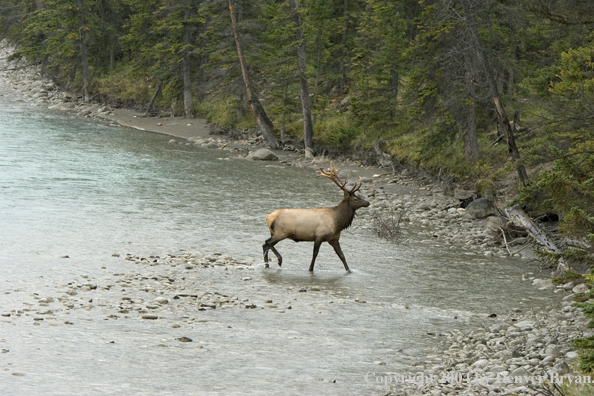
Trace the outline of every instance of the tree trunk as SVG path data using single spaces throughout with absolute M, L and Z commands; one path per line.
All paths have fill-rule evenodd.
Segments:
M 191 63 L 190 54 L 188 48 L 191 44 L 192 36 L 192 28 L 189 22 L 186 22 L 190 17 L 190 11 L 187 7 L 184 12 L 184 17 L 186 21 L 184 24 L 183 41 L 184 45 L 182 65 L 183 81 L 184 114 L 185 118 L 189 119 L 193 118 L 193 100 L 192 91 L 191 68 Z
M 314 85 L 313 101 L 313 105 L 316 106 L 318 98 L 319 83 L 321 72 L 321 39 L 322 29 L 320 29 L 316 38 L 317 55 L 316 70 L 316 75 Z M 312 115 L 312 121 L 315 126 L 316 120 L 316 115 L 314 112 Z
M 207 79 L 206 72 L 204 67 L 208 61 L 208 55 L 206 52 L 207 39 L 201 35 L 206 30 L 206 26 L 207 22 L 200 23 L 199 31 L 200 39 L 199 43 L 200 49 L 200 54 L 198 58 L 197 72 L 196 91 L 196 100 L 199 104 L 204 101 L 206 97 L 206 83 Z
M 466 74 L 465 78 L 466 86 L 466 95 L 469 102 L 464 108 L 463 117 L 464 120 L 463 125 L 463 129 L 464 155 L 467 160 L 473 160 L 477 158 L 479 154 L 479 147 L 477 134 L 476 117 L 476 106 L 474 101 L 472 98 L 474 89 L 472 81 L 473 77 L 471 73 L 471 57 L 465 52 L 465 62 Z
M 562 252 L 553 241 L 549 239 L 545 231 L 527 215 L 519 205 L 514 205 L 514 206 L 505 210 L 506 213 L 510 221 L 517 226 L 525 228 L 528 233 L 541 245 L 550 252 L 557 253 Z M 557 270 L 564 271 L 569 268 L 564 259 L 560 256 Z
M 494 75 L 486 54 L 482 41 L 478 32 L 478 28 L 475 16 L 471 11 L 467 0 L 460 0 L 464 11 L 469 31 L 474 42 L 474 46 L 481 64 L 492 95 L 498 121 L 506 138 L 508 150 L 512 157 L 512 162 L 515 163 L 517 172 L 521 183 L 525 185 L 528 179 L 525 167 L 520 162 L 520 155 L 515 142 L 515 138 L 506 112 L 501 99 Z
M 110 68 L 112 71 L 115 67 L 115 51 L 114 44 L 112 44 L 112 45 L 110 48 Z
M 176 109 L 177 102 L 177 98 L 172 98 L 170 108 L 170 116 L 173 118 L 175 118 L 176 114 L 175 107 Z
M 390 104 L 390 121 L 392 122 L 394 119 L 396 114 L 395 111 L 396 105 L 396 101 L 398 97 L 399 91 L 399 72 L 394 68 L 391 72 L 391 76 L 389 86 L 390 92 L 389 97 L 392 101 Z
M 274 133 L 273 126 L 250 83 L 248 73 L 243 54 L 237 27 L 237 23 L 233 8 L 232 0 L 229 0 L 229 7 L 233 31 L 243 78 L 247 93 L 249 106 L 256 119 L 262 134 L 265 140 L 272 148 L 276 149 L 279 147 L 277 139 Z
M 283 145 L 286 140 L 286 119 L 285 121 L 286 114 L 287 98 L 288 82 L 286 82 L 282 100 L 282 105 L 281 122 L 280 135 L 281 145 L 282 143 Z
M 302 107 L 304 126 L 304 139 L 306 154 L 306 158 L 310 157 L 313 158 L 313 151 L 314 147 L 313 138 L 314 133 L 311 112 L 311 107 L 310 103 L 308 82 L 306 74 L 305 42 L 301 26 L 300 13 L 299 15 L 297 0 L 289 0 L 289 2 L 295 26 L 295 32 L 299 45 L 297 49 L 299 73 L 301 92 Z
M 466 160 L 474 160 L 478 157 L 479 153 L 479 148 L 477 136 L 476 117 L 476 109 L 474 103 L 465 106 L 465 123 L 463 131 L 464 153 Z
M 184 109 L 184 117 L 188 119 L 194 118 L 192 111 L 193 111 L 192 81 L 191 80 L 191 67 L 189 57 L 185 57 L 182 63 L 183 73 L 183 87 Z
M 77 0 L 77 4 L 79 9 L 79 43 L 81 55 L 81 63 L 83 82 L 83 100 L 86 102 L 90 100 L 91 88 L 91 81 L 88 57 L 88 54 L 86 40 L 86 21 L 84 15 L 84 7 L 83 0 Z
M 346 47 L 346 42 L 348 23 L 348 0 L 344 0 L 343 5 L 344 25 L 343 29 L 341 42 L 342 46 L 341 53 L 341 57 L 339 65 L 339 72 L 340 76 L 339 87 L 339 95 L 343 95 L 345 93 L 346 77 L 346 60 L 347 56 Z
M 162 81 L 158 81 L 153 94 L 148 105 L 146 110 L 144 114 L 145 117 L 149 116 L 157 97 L 161 90 L 162 86 Z

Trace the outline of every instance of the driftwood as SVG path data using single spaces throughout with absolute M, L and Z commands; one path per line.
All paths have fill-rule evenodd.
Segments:
M 519 205 L 514 205 L 514 206 L 505 210 L 506 213 L 510 221 L 515 225 L 523 228 L 541 245 L 549 252 L 560 253 L 563 251 L 558 248 L 554 242 L 548 238 L 544 230 L 529 217 Z M 568 267 L 563 258 L 560 258 L 559 263 L 558 270 L 567 270 Z

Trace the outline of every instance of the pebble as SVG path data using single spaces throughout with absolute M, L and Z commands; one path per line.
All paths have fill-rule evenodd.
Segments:
M 475 370 L 481 374 L 506 372 L 517 375 L 544 373 L 553 369 L 561 375 L 571 372 L 568 363 L 576 360 L 579 354 L 571 349 L 571 339 L 585 335 L 584 322 L 577 320 L 576 312 L 553 309 L 551 313 L 513 312 L 513 316 L 503 315 L 487 318 L 485 328 L 450 332 L 434 336 L 443 340 L 445 351 L 439 362 L 422 363 L 423 369 L 441 371 Z M 445 197 L 437 188 L 429 187 L 423 200 L 411 195 L 402 197 L 389 196 L 380 190 L 368 190 L 368 198 L 378 214 L 394 213 L 394 210 L 407 210 L 402 220 L 408 226 L 427 230 L 425 239 L 448 246 L 464 246 L 468 253 L 476 253 L 487 258 L 508 256 L 505 245 L 499 241 L 501 220 L 495 216 L 482 221 L 461 218 L 465 211 L 454 198 Z M 255 309 L 259 307 L 249 300 L 214 294 L 200 294 L 194 289 L 185 296 L 165 279 L 152 279 L 146 270 L 142 276 L 130 275 L 111 282 L 126 289 L 158 294 L 156 290 L 177 292 L 177 298 L 156 297 L 152 301 L 156 310 L 170 310 L 181 300 L 202 308 L 236 308 Z M 473 387 L 473 384 L 445 385 L 428 385 L 421 389 L 402 389 L 394 387 L 392 394 L 423 393 L 436 396 L 443 394 L 466 394 L 479 395 L 517 393 L 527 391 L 524 387 L 513 387 L 505 390 L 496 384 L 494 376 L 485 389 Z M 218 257 L 211 261 L 204 259 L 202 254 L 183 253 L 149 260 L 131 255 L 124 257 L 133 265 L 142 265 L 147 270 L 153 265 L 161 265 L 168 268 L 186 269 L 181 274 L 203 268 L 216 268 Z M 75 296 L 79 295 L 86 309 L 91 309 L 98 302 L 90 303 L 84 294 L 117 288 L 99 282 L 77 286 L 69 286 L 58 299 L 63 301 L 40 300 L 39 304 L 59 304 L 70 309 L 82 307 Z M 59 89 L 49 89 L 49 82 L 40 98 L 59 109 L 72 109 L 90 115 L 86 110 L 93 109 L 93 116 L 109 113 L 110 109 L 96 107 L 82 108 L 71 102 L 65 102 Z M 139 314 L 142 319 L 158 320 L 159 315 L 146 313 L 139 298 L 104 302 L 102 307 L 116 313 Z M 558 288 L 548 279 L 533 279 L 534 286 L 541 289 L 556 289 L 561 292 L 584 293 L 589 290 L 585 284 L 576 285 L 570 282 Z M 232 269 L 252 269 L 250 265 L 228 258 L 222 263 Z M 219 148 L 226 144 L 212 139 L 196 140 L 195 144 Z M 409 170 L 403 170 L 400 175 L 390 176 L 398 183 L 408 183 Z M 40 325 L 44 318 L 34 317 L 34 325 Z M 192 342 L 188 337 L 179 337 L 179 342 Z M 383 175 L 375 174 L 372 181 L 377 181 Z M 200 323 L 207 320 L 193 318 L 192 322 Z M 253 279 L 249 276 L 237 279 L 248 281 Z M 25 376 L 23 372 L 12 372 L 16 376 Z M 180 324 L 172 324 L 171 328 L 180 328 Z M 387 365 L 381 361 L 375 361 L 376 365 Z M 5 312 L 1 316 L 10 317 L 11 313 Z M 510 246 L 513 254 L 519 249 Z M 310 291 L 322 291 L 313 286 Z M 527 242 L 516 239 L 514 243 Z M 174 138 L 169 143 L 178 143 Z M 112 257 L 120 257 L 115 252 Z M 299 292 L 307 292 L 303 287 Z M 281 308 L 278 313 L 286 313 Z M 73 325 L 68 320 L 63 323 Z M 363 214 L 367 219 L 372 216 Z

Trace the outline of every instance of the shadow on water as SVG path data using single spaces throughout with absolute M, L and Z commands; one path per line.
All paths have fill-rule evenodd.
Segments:
M 270 284 L 279 285 L 285 287 L 295 287 L 295 285 L 299 285 L 302 287 L 321 286 L 328 290 L 334 289 L 339 290 L 347 277 L 356 276 L 356 274 L 344 272 L 341 274 L 332 273 L 321 271 L 310 272 L 306 269 L 302 271 L 281 269 L 277 267 L 278 268 L 263 269 L 261 273 L 263 278 Z

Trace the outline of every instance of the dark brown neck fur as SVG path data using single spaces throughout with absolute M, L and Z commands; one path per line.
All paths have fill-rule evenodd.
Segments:
M 335 212 L 335 223 L 339 231 L 341 231 L 349 227 L 351 224 L 355 215 L 355 211 L 349 203 L 348 199 L 345 198 L 334 208 Z

